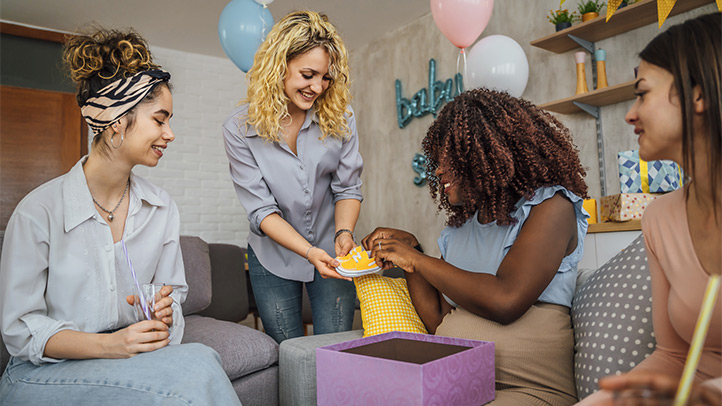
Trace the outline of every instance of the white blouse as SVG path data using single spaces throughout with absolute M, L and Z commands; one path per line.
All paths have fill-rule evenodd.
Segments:
M 133 307 L 127 304 L 125 297 L 134 294 L 134 283 L 121 242 L 114 243 L 111 231 L 105 219 L 94 207 L 83 169 L 84 157 L 67 173 L 42 185 L 27 195 L 17 206 L 7 225 L 0 261 L 0 328 L 3 339 L 11 355 L 36 364 L 63 361 L 43 356 L 45 346 L 49 338 L 58 332 L 66 329 L 94 333 L 113 331 L 137 322 Z M 123 237 L 139 283 L 155 282 L 181 286 L 173 292 L 173 325 L 171 329 L 171 344 L 181 343 L 184 321 L 180 305 L 185 299 L 187 288 L 179 241 L 179 215 L 177 207 L 168 193 L 140 177 L 131 174 L 130 201 Z

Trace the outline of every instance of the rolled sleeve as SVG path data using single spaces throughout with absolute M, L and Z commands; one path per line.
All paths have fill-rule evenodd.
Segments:
M 333 193 L 333 202 L 335 203 L 340 200 L 351 199 L 362 201 L 363 199 L 360 189 L 362 184 L 361 175 L 363 168 L 363 160 L 359 151 L 359 143 L 357 129 L 355 119 L 355 115 L 352 110 L 347 119 L 351 134 L 349 138 L 343 141 L 340 154 L 339 165 L 333 176 L 331 183 L 331 189 Z
M 48 310 L 44 295 L 48 269 L 48 238 L 31 219 L 17 212 L 11 218 L 6 229 L 6 236 L 13 236 L 4 240 L 2 257 L 0 264 L 0 301 L 2 308 L 0 324 L 4 343 L 11 355 L 31 362 L 37 365 L 47 362 L 60 362 L 60 360 L 43 356 L 45 346 L 50 337 L 63 329 L 77 329 L 74 323 L 67 321 L 59 321 L 46 316 Z
M 250 224 L 250 231 L 261 236 L 265 235 L 260 228 L 260 224 L 265 217 L 273 213 L 282 213 L 266 183 L 255 159 L 240 130 L 239 124 L 234 122 L 238 118 L 232 117 L 226 121 L 223 128 L 226 152 L 229 160 L 229 167 L 231 176 L 237 196 L 246 210 Z

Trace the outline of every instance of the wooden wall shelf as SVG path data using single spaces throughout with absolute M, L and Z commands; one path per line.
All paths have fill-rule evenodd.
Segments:
M 630 220 L 623 222 L 609 222 L 590 224 L 588 228 L 588 233 L 602 233 L 609 232 L 632 231 L 637 231 L 641 230 L 641 220 Z
M 549 35 L 531 42 L 531 45 L 557 53 L 562 53 L 580 47 L 577 43 L 567 36 L 569 34 L 593 42 L 599 41 L 658 21 L 657 6 L 657 0 L 641 0 L 636 3 L 617 10 L 607 23 L 605 14 L 592 20 L 576 24 L 571 27 Z M 712 0 L 681 0 L 676 3 L 669 16 L 680 14 L 713 2 Z
M 538 105 L 545 110 L 563 114 L 569 114 L 584 111 L 572 102 L 578 102 L 593 106 L 599 107 L 617 103 L 634 98 L 634 87 L 635 81 L 631 81 L 604 88 L 585 93 Z

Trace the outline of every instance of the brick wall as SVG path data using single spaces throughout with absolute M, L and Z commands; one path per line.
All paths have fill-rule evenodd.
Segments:
M 224 242 L 245 246 L 249 227 L 245 211 L 236 197 L 228 169 L 228 161 L 225 153 L 221 125 L 227 115 L 246 94 L 245 74 L 228 59 L 153 47 L 152 51 L 157 62 L 172 74 L 174 115 L 170 122 L 177 139 L 169 145 L 157 168 L 138 166 L 133 171 L 168 191 L 179 207 L 181 222 L 181 235 L 196 235 L 208 242 Z

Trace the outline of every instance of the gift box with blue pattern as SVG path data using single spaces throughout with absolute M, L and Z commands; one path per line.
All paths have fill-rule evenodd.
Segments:
M 620 181 L 620 193 L 663 193 L 672 191 L 680 188 L 683 184 L 683 177 L 681 169 L 675 162 L 666 160 L 644 161 L 639 158 L 638 150 L 618 152 L 619 177 Z

